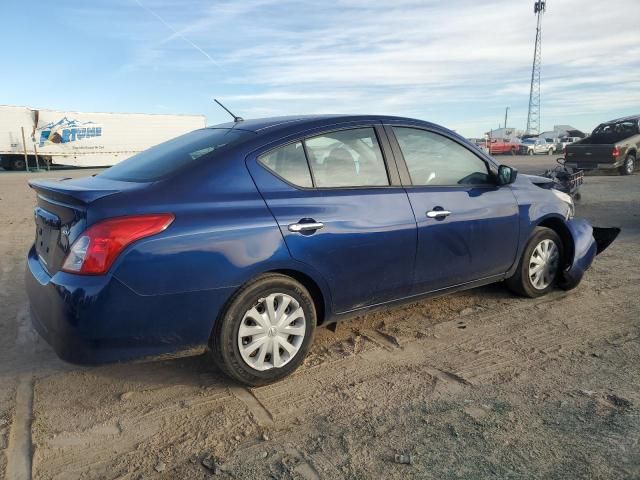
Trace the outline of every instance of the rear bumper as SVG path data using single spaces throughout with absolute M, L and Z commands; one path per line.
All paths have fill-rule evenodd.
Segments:
M 578 170 L 599 170 L 614 169 L 619 168 L 623 163 L 622 159 L 618 161 L 610 163 L 600 163 L 578 162 L 566 161 L 564 164 L 566 167 Z
M 219 312 L 231 294 L 233 289 L 221 289 L 162 295 L 139 295 L 111 275 L 99 276 L 82 276 L 59 272 L 50 277 L 40 264 L 33 248 L 28 253 L 25 283 L 30 304 L 32 325 L 53 348 L 60 358 L 72 363 L 93 364 L 160 356 L 179 355 L 183 352 L 197 352 L 206 347 L 212 327 Z

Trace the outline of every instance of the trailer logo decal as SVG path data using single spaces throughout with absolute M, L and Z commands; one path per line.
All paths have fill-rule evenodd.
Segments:
M 39 147 L 43 147 L 47 141 L 55 144 L 68 143 L 90 138 L 98 137 L 102 136 L 102 127 L 93 122 L 80 122 L 76 120 L 70 120 L 66 116 L 57 122 L 52 122 L 39 128 L 40 134 L 39 143 Z

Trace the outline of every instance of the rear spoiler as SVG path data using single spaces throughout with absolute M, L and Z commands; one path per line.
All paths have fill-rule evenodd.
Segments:
M 30 180 L 28 183 L 31 188 L 44 198 L 71 204 L 78 205 L 88 204 L 103 197 L 120 192 L 122 190 L 114 189 L 89 188 L 73 183 L 66 183 L 67 178 L 59 180 Z

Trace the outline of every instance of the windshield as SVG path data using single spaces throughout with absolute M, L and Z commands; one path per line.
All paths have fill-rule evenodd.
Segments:
M 139 153 L 121 162 L 99 174 L 100 177 L 116 180 L 135 182 L 148 182 L 160 179 L 184 167 L 199 158 L 212 152 L 237 143 L 248 136 L 250 132 L 233 129 L 203 129 L 194 131 L 157 145 Z
M 529 144 L 533 144 L 535 143 L 535 139 L 534 139 L 528 138 L 530 139 L 525 139 L 520 143 Z

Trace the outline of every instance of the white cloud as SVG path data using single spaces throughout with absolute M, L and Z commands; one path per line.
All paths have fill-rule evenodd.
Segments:
M 217 86 L 243 115 L 333 112 L 385 113 L 420 116 L 458 128 L 467 134 L 478 133 L 478 121 L 500 120 L 505 105 L 511 105 L 514 121 L 525 122 L 535 26 L 531 1 L 495 0 L 483 3 L 468 0 L 371 2 L 363 0 L 340 0 L 331 3 L 260 0 L 240 2 L 227 1 L 216 4 L 189 4 L 190 15 L 183 9 L 162 35 L 144 43 L 130 69 L 154 67 L 166 70 L 184 70 L 199 75 L 215 73 Z M 549 3 L 543 22 L 543 124 L 564 123 L 565 116 L 584 129 L 634 106 L 640 108 L 640 45 L 637 21 L 640 16 L 639 0 L 619 0 L 612 6 L 580 0 L 567 0 Z M 191 49 L 191 41 L 213 58 L 221 67 L 215 71 Z M 162 4 L 144 3 L 167 18 Z M 160 25 L 145 28 L 158 31 Z

